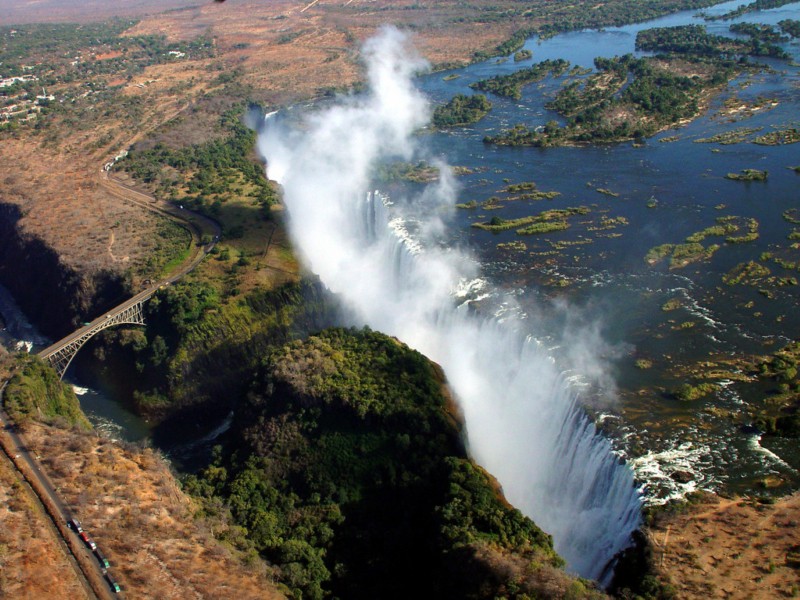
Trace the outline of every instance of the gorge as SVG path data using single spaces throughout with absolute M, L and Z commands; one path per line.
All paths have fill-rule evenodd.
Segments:
M 475 54 L 469 65 L 448 63 L 420 43 L 433 68 L 415 54 L 407 37 L 387 28 L 356 52 L 369 30 L 347 37 L 349 67 L 366 57 L 369 86 L 307 84 L 299 97 L 273 96 L 251 85 L 254 73 L 275 88 L 284 84 L 270 67 L 225 71 L 221 60 L 255 51 L 239 39 L 217 47 L 203 37 L 186 58 L 161 39 L 163 75 L 187 72 L 183 86 L 156 88 L 150 68 L 119 86 L 99 72 L 108 93 L 82 97 L 85 111 L 111 107 L 130 117 L 144 106 L 158 117 L 131 138 L 131 126 L 99 140 L 107 121 L 98 118 L 95 151 L 73 170 L 89 173 L 130 142 L 128 159 L 115 163 L 109 176 L 142 193 L 217 219 L 222 227 L 218 246 L 193 275 L 156 293 L 142 329 L 113 329 L 84 351 L 86 386 L 111 386 L 119 402 L 84 393 L 80 405 L 102 437 L 152 444 L 164 453 L 191 496 L 207 508 L 221 541 L 245 552 L 294 590 L 297 564 L 319 594 L 361 589 L 365 573 L 380 587 L 382 576 L 348 548 L 358 529 L 313 533 L 298 512 L 326 521 L 353 496 L 337 460 L 380 482 L 431 481 L 445 490 L 449 480 L 402 473 L 409 439 L 437 443 L 419 413 L 390 435 L 392 453 L 375 445 L 376 414 L 359 414 L 359 435 L 345 427 L 303 442 L 327 449 L 312 475 L 326 471 L 320 488 L 294 489 L 280 473 L 290 462 L 303 483 L 310 455 L 296 451 L 294 431 L 316 429 L 319 415 L 288 410 L 280 417 L 287 428 L 258 427 L 275 400 L 304 407 L 303 391 L 321 368 L 323 388 L 341 372 L 356 395 L 387 359 L 364 348 L 408 345 L 430 358 L 452 422 L 462 423 L 469 456 L 486 469 L 487 510 L 519 508 L 553 538 L 570 571 L 609 584 L 614 558 L 647 516 L 640 540 L 656 534 L 651 516 L 691 509 L 698 490 L 743 495 L 758 511 L 798 488 L 800 405 L 797 274 L 800 263 L 797 196 L 798 41 L 789 37 L 800 3 L 756 3 L 756 11 L 725 18 L 738 1 L 689 12 L 712 2 L 667 2 L 677 12 L 646 23 L 606 20 L 602 29 L 524 30 L 515 35 L 516 55 Z M 73 111 L 58 109 L 36 121 L 6 124 L 2 158 L 9 167 L 0 196 L 0 277 L 41 332 L 57 338 L 180 261 L 182 237 L 163 223 L 144 225 L 132 206 L 91 185 L 69 198 L 51 193 L 56 178 L 32 175 L 31 163 L 47 164 L 58 131 L 71 131 Z M 691 84 L 699 103 L 648 130 L 621 126 L 611 137 L 539 139 L 577 120 L 568 99 L 587 105 L 609 80 L 601 118 L 623 118 L 637 105 L 615 103 L 618 95 L 668 108 L 675 89 L 651 86 L 657 74 L 677 85 L 733 58 L 676 53 L 664 59 L 638 44 L 649 37 L 703 33 L 708 52 L 750 45 L 770 33 L 782 51 L 736 57 L 736 68 L 718 73 L 713 86 Z M 365 6 L 319 3 L 304 13 L 283 0 L 264 48 L 296 57 L 306 42 L 306 18 L 339 11 L 389 20 Z M 792 593 L 792 551 L 770 544 L 756 549 L 753 565 L 776 564 L 763 583 L 742 569 L 740 578 L 761 589 Z M 412 550 L 439 534 L 422 527 L 392 552 L 369 551 L 388 565 L 403 554 L 468 586 L 469 560 L 453 571 Z M 430 126 L 430 116 L 457 98 L 483 99 L 474 118 Z M 353 343 L 362 371 L 356 373 L 348 359 L 332 377 L 328 368 L 345 354 L 337 343 Z M 409 528 L 399 519 L 373 523 L 376 541 Z M 404 400 L 403 379 L 423 361 L 384 374 Z M 277 374 L 294 372 L 312 366 L 301 385 L 275 385 Z M 413 486 L 434 515 L 454 505 Z M 411 38 L 447 46 L 436 26 Z M 308 363 L 271 362 L 279 352 L 309 357 Z M 319 64 L 326 74 L 342 72 L 333 52 Z M 488 545 L 516 528 L 482 529 Z M 248 117 L 261 113 L 257 156 Z M 681 577 L 638 568 L 670 587 Z M 719 543 L 712 535 L 694 540 L 714 555 Z M 330 325 L 375 330 L 322 333 Z M 639 556 L 662 553 L 659 536 Z M 396 503 L 388 512 L 404 513 L 400 496 L 385 488 Z M 113 36 L 91 42 L 97 48 L 118 43 Z M 487 571 L 493 577 L 524 554 Z M 111 70 L 129 68 L 130 50 Z M 716 567 L 726 589 L 739 586 Z M 510 95 L 505 85 L 528 73 Z M 271 451 L 263 440 L 289 440 Z M 19 358 L 0 353 L 0 368 Z M 694 564 L 704 587 L 708 568 Z M 562 565 L 549 547 L 549 568 Z M 22 36 L 3 34 L 12 48 Z M 396 570 L 402 581 L 412 561 Z M 730 174 L 764 173 L 760 179 Z

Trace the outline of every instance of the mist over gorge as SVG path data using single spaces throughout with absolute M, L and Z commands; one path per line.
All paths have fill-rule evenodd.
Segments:
M 562 372 L 568 365 L 559 365 L 511 319 L 502 321 L 473 314 L 461 293 L 478 282 L 479 266 L 468 252 L 442 244 L 447 225 L 442 216 L 456 203 L 457 187 L 442 164 L 442 177 L 416 197 L 388 198 L 372 188 L 371 173 L 380 162 L 427 157 L 423 138 L 413 135 L 429 121 L 431 110 L 424 96 L 414 87 L 413 76 L 426 66 L 400 31 L 386 27 L 363 47 L 369 83 L 367 94 L 343 98 L 304 117 L 303 127 L 291 128 L 277 115 L 269 117 L 259 137 L 259 147 L 268 164 L 268 176 L 282 185 L 292 240 L 309 267 L 342 301 L 356 327 L 365 325 L 396 337 L 441 364 L 465 416 L 469 448 L 475 459 L 498 479 L 507 498 L 554 537 L 555 547 L 575 573 L 607 581 L 609 560 L 630 542 L 630 534 L 639 524 L 640 497 L 630 469 L 619 462 L 608 441 L 600 435 L 580 407 L 576 393 Z M 592 357 L 598 339 L 590 334 L 570 332 L 569 339 L 580 351 L 582 376 L 603 373 L 603 364 Z M 529 317 L 524 328 L 535 333 L 536 325 Z

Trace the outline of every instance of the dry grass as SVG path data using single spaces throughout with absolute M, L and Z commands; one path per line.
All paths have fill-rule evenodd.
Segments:
M 137 0 L 119 5 L 90 0 L 47 0 L 15 2 L 0 0 L 0 6 L 11 22 L 100 20 L 115 14 L 148 14 L 126 34 L 164 34 L 170 41 L 190 39 L 206 34 L 213 37 L 217 56 L 150 66 L 128 81 L 119 74 L 93 77 L 97 85 L 116 88 L 120 98 L 141 101 L 134 114 L 98 103 L 84 118 L 65 113 L 63 122 L 40 136 L 24 130 L 15 138 L 4 139 L 0 160 L 2 198 L 21 205 L 26 215 L 21 224 L 23 231 L 40 238 L 61 256 L 65 264 L 83 274 L 106 269 L 122 272 L 144 260 L 147 252 L 139 241 L 154 235 L 155 217 L 114 197 L 96 181 L 102 164 L 180 113 L 186 125 L 171 129 L 183 144 L 203 142 L 216 136 L 216 122 L 198 120 L 194 109 L 200 99 L 221 86 L 215 79 L 221 74 L 238 68 L 244 81 L 254 86 L 253 97 L 273 106 L 313 97 L 330 90 L 350 87 L 362 76 L 357 54 L 360 43 L 387 22 L 409 27 L 421 54 L 433 64 L 467 62 L 475 50 L 493 48 L 523 23 L 513 19 L 497 20 L 503 10 L 520 8 L 513 0 L 484 0 L 466 6 L 455 0 L 427 3 L 422 11 L 414 0 L 323 0 L 312 5 L 302 0 L 243 1 L 222 3 L 207 1 L 188 7 L 188 0 L 161 1 Z M 49 91 L 58 97 L 64 90 L 55 85 Z M 494 15 L 493 22 L 481 22 L 485 14 Z M 182 9 L 154 14 L 174 6 Z M 549 4 L 540 4 L 540 10 L 549 10 Z M 100 59 L 111 55 L 101 52 Z
M 0 12 L 4 17 L 4 23 L 12 24 L 23 23 L 81 22 L 105 20 L 117 16 L 136 16 L 186 6 L 188 0 L 129 0 L 125 2 L 109 2 L 105 0 L 0 0 Z
M 0 597 L 20 599 L 61 598 L 87 598 L 86 594 L 66 556 L 59 538 L 53 529 L 51 523 L 33 494 L 7 459 L 6 455 L 0 452 Z
M 441 2 L 425 11 L 407 9 L 413 2 L 320 2 L 303 12 L 306 3 L 293 0 L 276 0 L 269 2 L 201 3 L 197 6 L 146 17 L 128 34 L 165 34 L 170 40 L 189 39 L 205 33 L 214 35 L 217 57 L 154 65 L 127 81 L 114 74 L 106 77 L 105 85 L 116 86 L 121 96 L 141 100 L 134 124 L 124 112 L 100 105 L 78 123 L 66 113 L 65 121 L 43 136 L 24 131 L 3 140 L 0 163 L 2 199 L 21 205 L 25 215 L 21 223 L 22 231 L 40 238 L 60 255 L 65 264 L 82 274 L 105 270 L 122 272 L 146 259 L 147 250 L 140 241 L 154 235 L 158 218 L 109 194 L 97 181 L 102 164 L 184 110 L 184 125 L 173 129 L 180 145 L 205 141 L 215 136 L 216 121 L 201 121 L 193 108 L 201 97 L 219 87 L 214 81 L 220 73 L 240 68 L 245 81 L 255 86 L 255 96 L 268 103 L 277 104 L 315 96 L 325 90 L 350 86 L 358 80 L 361 70 L 356 58 L 359 42 L 372 34 L 383 23 L 392 22 L 417 26 L 416 43 L 431 62 L 466 60 L 476 48 L 490 47 L 506 37 L 514 25 L 451 24 L 446 31 L 439 26 L 458 9 L 454 1 Z M 24 20 L 95 20 L 110 16 L 108 3 L 56 1 L 10 3 L 7 8 L 26 15 Z M 173 5 L 141 0 L 112 8 L 117 14 L 146 13 Z M 267 225 L 256 245 L 263 247 L 284 234 Z M 255 280 L 279 279 L 274 268 Z M 293 259 L 285 252 L 278 262 L 291 263 Z M 49 90 L 57 96 L 63 91 L 57 86 Z M 271 259 L 273 267 L 284 268 Z
M 797 529 L 800 524 L 800 493 L 783 499 L 772 505 L 763 505 L 748 499 L 725 499 L 709 494 L 702 503 L 691 507 L 687 512 L 669 517 L 649 532 L 650 538 L 656 550 L 656 561 L 661 579 L 675 587 L 679 598 L 787 598 L 800 596 L 800 536 Z M 795 555 L 794 561 L 787 556 Z
M 83 273 L 91 273 L 103 270 L 122 271 L 138 261 L 146 259 L 148 250 L 140 243 L 155 232 L 160 217 L 141 208 L 118 200 L 99 187 L 95 177 L 100 164 L 81 160 L 71 151 L 54 153 L 29 140 L 5 139 L 0 157 L 0 172 L 9 174 L 4 178 L 3 199 L 20 205 L 24 215 L 20 223 L 23 231 L 41 238 L 58 253 L 66 264 Z
M 64 499 L 111 561 L 113 574 L 129 597 L 169 599 L 204 598 L 268 599 L 283 597 L 269 579 L 267 566 L 256 559 L 248 566 L 214 538 L 201 522 L 194 520 L 195 505 L 181 491 L 166 464 L 154 451 L 129 449 L 89 434 L 60 430 L 40 425 L 30 425 L 25 434 L 27 443 L 44 458 L 43 467 L 61 491 Z
M 415 44 L 422 55 L 434 64 L 467 62 L 475 50 L 490 48 L 505 40 L 519 24 L 509 21 L 490 24 L 457 20 L 470 10 L 478 12 L 480 7 L 465 8 L 463 4 L 450 0 L 427 4 L 424 10 L 411 9 L 418 3 L 408 0 L 387 2 L 345 1 L 318 2 L 306 10 L 308 3 L 295 0 L 276 0 L 269 2 L 242 2 L 220 6 L 211 2 L 190 10 L 176 11 L 143 19 L 129 34 L 164 34 L 171 40 L 185 40 L 207 31 L 215 36 L 221 59 L 229 66 L 241 68 L 245 73 L 246 79 L 270 101 L 277 104 L 315 96 L 323 90 L 350 86 L 360 78 L 360 69 L 357 59 L 358 45 L 376 32 L 379 27 L 389 23 L 413 28 Z M 493 4 L 514 6 L 512 1 Z

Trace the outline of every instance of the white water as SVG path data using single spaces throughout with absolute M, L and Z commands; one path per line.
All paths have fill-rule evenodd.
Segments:
M 455 201 L 455 190 L 444 166 L 442 179 L 417 197 L 398 199 L 395 206 L 378 193 L 365 193 L 373 166 L 383 160 L 408 160 L 420 154 L 413 132 L 426 124 L 430 112 L 426 101 L 412 85 L 412 75 L 422 66 L 398 31 L 387 29 L 364 47 L 372 93 L 342 100 L 335 106 L 309 116 L 303 126 L 289 132 L 273 117 L 259 139 L 270 177 L 282 183 L 294 244 L 309 266 L 352 312 L 352 321 L 397 337 L 441 364 L 464 412 L 471 454 L 498 479 L 508 500 L 553 535 L 556 548 L 576 573 L 608 582 L 608 561 L 629 543 L 631 531 L 638 527 L 641 501 L 630 469 L 621 463 L 578 405 L 576 395 L 557 364 L 536 341 L 517 332 L 520 323 L 509 317 L 502 322 L 475 317 L 463 296 L 465 289 L 481 290 L 475 281 L 477 266 L 467 254 L 438 243 L 446 227 L 438 216 Z M 570 335 L 578 361 L 593 377 L 592 345 Z
M 0 323 L 6 325 L 0 333 L 0 345 L 7 344 L 12 351 L 20 351 L 31 352 L 35 345 L 46 345 L 49 341 L 37 333 L 34 327 L 30 324 L 10 293 L 4 286 L 0 285 Z

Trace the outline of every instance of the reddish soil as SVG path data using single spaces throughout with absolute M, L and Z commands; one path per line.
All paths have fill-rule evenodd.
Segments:
M 676 588 L 678 598 L 772 599 L 800 597 L 800 494 L 781 499 L 774 504 L 763 504 L 744 498 L 727 499 L 709 494 L 682 513 L 666 517 L 650 530 L 649 536 L 654 548 L 660 579 Z

